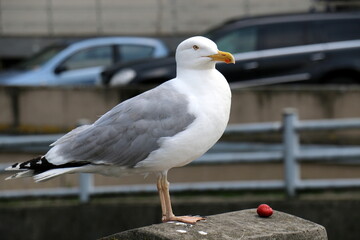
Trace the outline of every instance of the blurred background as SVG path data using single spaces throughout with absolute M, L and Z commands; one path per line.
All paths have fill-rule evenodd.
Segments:
M 174 52 L 178 43 L 189 36 L 204 35 L 215 41 L 221 50 L 233 52 L 237 63 L 233 65 L 218 64 L 217 68 L 225 75 L 231 85 L 233 96 L 229 128 L 220 142 L 203 157 L 186 167 L 171 170 L 169 174 L 175 213 L 206 215 L 257 207 L 261 203 L 268 203 L 276 210 L 294 214 L 325 226 L 330 239 L 359 239 L 360 175 L 360 0 L 226 0 L 222 1 L 178 0 L 90 0 L 0 0 L 0 172 L 3 179 L 9 175 L 2 170 L 11 163 L 23 161 L 45 153 L 50 143 L 77 126 L 90 123 L 117 104 L 175 76 Z M 31 178 L 12 181 L 0 181 L 0 239 L 95 239 L 121 231 L 160 222 L 160 204 L 156 193 L 155 176 L 127 176 L 120 179 L 88 175 L 66 175 L 44 183 L 34 184 Z
M 292 0 L 282 1 L 271 0 L 266 2 L 253 0 L 229 0 L 224 3 L 217 1 L 180 1 L 174 0 L 126 1 L 96 0 L 91 1 L 79 0 L 74 1 L 50 0 L 31 0 L 27 1 L 15 0 L 1 0 L 1 18 L 0 33 L 1 39 L 0 58 L 3 68 L 10 66 L 14 63 L 25 58 L 38 51 L 53 41 L 66 39 L 113 35 L 130 35 L 153 36 L 164 38 L 181 37 L 198 34 L 231 18 L 274 13 L 307 11 L 313 6 L 313 2 Z

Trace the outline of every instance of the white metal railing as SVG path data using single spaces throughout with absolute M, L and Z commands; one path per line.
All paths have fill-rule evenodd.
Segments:
M 350 146 L 338 148 L 330 147 L 321 149 L 305 148 L 300 148 L 299 137 L 299 132 L 306 131 L 334 130 L 349 129 L 360 129 L 360 118 L 348 119 L 318 120 L 299 121 L 295 109 L 285 109 L 282 122 L 230 125 L 226 130 L 225 134 L 271 133 L 282 132 L 282 145 L 275 151 L 266 151 L 242 152 L 236 151 L 237 145 L 233 145 L 221 146 L 221 143 L 216 145 L 215 148 L 221 148 L 222 152 L 210 151 L 206 154 L 193 162 L 192 164 L 219 164 L 234 163 L 257 162 L 284 162 L 284 180 L 240 181 L 177 183 L 172 184 L 171 189 L 173 192 L 195 190 L 199 191 L 210 190 L 274 189 L 285 189 L 288 196 L 295 196 L 296 190 L 301 189 L 339 188 L 350 187 L 360 187 L 360 177 L 355 179 L 338 179 L 304 180 L 300 179 L 300 162 L 306 162 L 310 161 L 323 162 L 353 163 L 360 164 L 360 146 Z M 81 202 L 88 202 L 91 195 L 114 193 L 157 192 L 155 184 L 126 185 L 116 186 L 94 186 L 91 174 L 80 174 L 79 188 L 59 188 L 35 190 L 9 190 L 0 192 L 0 198 L 11 198 L 33 196 L 54 196 L 79 195 Z M 32 144 L 48 144 L 56 140 L 61 135 L 49 135 L 45 136 L 18 136 L 12 137 L 6 136 L 0 137 L 0 149 L 6 147 L 17 147 Z M 5 167 L 3 163 L 0 167 L 0 171 Z

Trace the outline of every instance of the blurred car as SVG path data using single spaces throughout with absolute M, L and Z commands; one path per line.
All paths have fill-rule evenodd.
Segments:
M 289 82 L 324 83 L 360 83 L 360 13 L 305 13 L 298 14 L 255 17 L 229 21 L 221 26 L 203 34 L 217 43 L 219 49 L 233 53 L 237 65 L 217 64 L 217 69 L 231 82 L 267 84 Z M 130 84 L 157 84 L 175 77 L 176 73 L 175 61 L 174 56 L 150 61 L 142 61 L 132 64 L 115 65 L 108 68 L 101 74 L 103 84 L 112 86 Z
M 0 73 L 0 85 L 43 86 L 74 85 L 94 85 L 104 67 L 112 65 L 117 62 L 128 62 L 146 58 L 159 58 L 169 55 L 169 51 L 166 45 L 162 41 L 153 38 L 133 37 L 104 37 L 83 40 L 72 42 L 65 42 L 53 45 L 48 47 L 21 63 L 13 69 Z

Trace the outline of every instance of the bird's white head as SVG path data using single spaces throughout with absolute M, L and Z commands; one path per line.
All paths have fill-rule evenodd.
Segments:
M 200 36 L 196 36 L 187 39 L 180 43 L 176 50 L 176 58 L 177 66 L 182 68 L 199 69 L 210 69 L 215 67 L 216 60 L 227 63 L 235 63 L 234 57 L 230 53 L 226 52 L 219 51 L 216 44 L 211 40 L 207 38 Z

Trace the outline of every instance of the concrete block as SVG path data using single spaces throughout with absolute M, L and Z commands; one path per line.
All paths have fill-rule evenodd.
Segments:
M 99 240 L 140 240 L 144 239 L 149 240 L 169 240 L 173 239 L 182 240 L 190 240 L 197 239 L 216 240 L 221 239 L 228 240 L 237 239 L 266 240 L 270 239 L 283 240 L 327 240 L 327 234 L 324 227 L 304 219 L 278 211 L 274 211 L 274 214 L 268 218 L 262 218 L 258 216 L 255 209 L 250 209 L 239 211 L 226 213 L 207 217 L 205 221 L 202 221 L 194 225 L 185 224 L 176 222 L 158 224 L 126 231 L 102 238 Z

